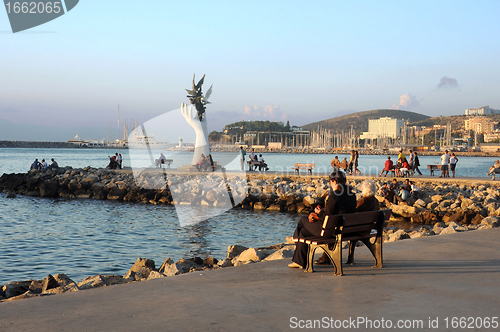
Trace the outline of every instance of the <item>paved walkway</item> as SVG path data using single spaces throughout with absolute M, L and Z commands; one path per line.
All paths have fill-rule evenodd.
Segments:
M 53 296 L 0 303 L 0 331 L 279 331 L 298 330 L 300 326 L 307 326 L 308 320 L 320 320 L 324 328 L 340 324 L 349 325 L 351 330 L 367 331 L 367 319 L 382 332 L 388 330 L 389 319 L 394 331 L 458 330 L 452 327 L 453 317 L 479 317 L 474 324 L 500 315 L 500 228 L 392 242 L 384 245 L 385 269 L 370 269 L 373 261 L 365 247 L 358 248 L 356 252 L 357 265 L 344 267 L 344 277 L 335 277 L 331 266 L 319 266 L 314 274 L 305 273 L 301 270 L 287 268 L 288 260 L 252 264 L 244 266 L 189 274 L 137 283 L 107 287 Z M 469 331 L 493 331 L 497 329 L 465 329 Z M 438 328 L 428 328 L 430 319 Z M 398 320 L 402 320 L 403 328 L 397 328 Z

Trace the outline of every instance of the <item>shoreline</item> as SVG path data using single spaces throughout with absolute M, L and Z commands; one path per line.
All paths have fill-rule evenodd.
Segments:
M 228 247 L 226 258 L 220 261 L 213 257 L 208 256 L 204 259 L 197 257 L 182 259 L 175 263 L 168 257 L 158 269 L 153 259 L 139 258 L 124 276 L 99 274 L 87 277 L 78 283 L 74 281 L 65 274 L 49 275 L 43 279 L 37 280 L 12 281 L 4 285 L 0 285 L 0 303 L 85 290 L 128 283 L 146 281 L 174 276 L 188 273 L 233 267 L 255 263 L 267 262 L 277 260 L 292 259 L 295 248 L 294 244 L 282 243 L 265 247 L 251 248 L 238 245 L 233 245 Z M 384 243 L 430 236 L 493 228 L 500 226 L 500 217 L 487 217 L 480 224 L 473 227 L 451 222 L 446 223 L 442 222 L 437 223 L 432 227 L 425 225 L 419 229 L 408 233 L 404 230 L 384 229 L 383 241 Z M 348 242 L 343 242 L 342 247 L 343 251 L 348 248 Z M 360 241 L 356 247 L 364 246 Z
M 410 231 L 394 228 L 384 230 L 384 242 L 495 227 L 500 225 L 500 182 L 493 182 L 485 179 L 412 177 L 421 191 L 420 198 L 398 205 L 392 204 L 380 196 L 376 196 L 383 208 L 389 208 L 393 210 L 392 222 L 405 221 L 415 225 L 416 229 Z M 174 204 L 169 187 L 176 179 L 195 178 L 200 175 L 210 177 L 210 173 L 177 172 L 165 184 L 164 172 L 152 169 L 135 180 L 131 170 L 114 170 L 86 168 L 74 169 L 68 167 L 55 170 L 38 170 L 17 174 L 5 174 L 0 177 L 0 190 L 7 194 L 6 199 L 15 199 L 17 194 L 49 198 L 62 197 L 74 199 L 93 199 L 127 201 L 149 204 Z M 252 262 L 290 258 L 294 250 L 284 243 L 263 248 L 247 248 L 231 246 L 225 259 L 218 261 L 214 257 L 182 259 L 175 263 L 167 258 L 159 269 L 151 260 L 142 260 L 123 276 L 111 276 L 99 275 L 88 277 L 78 284 L 65 275 L 48 276 L 43 280 L 12 282 L 0 287 L 0 301 L 55 294 L 128 282 L 145 280 L 203 270 L 242 265 Z M 289 212 L 291 217 L 310 212 L 312 206 L 323 203 L 328 191 L 325 175 L 310 175 L 247 173 L 243 179 L 243 173 L 229 171 L 227 176 L 248 186 L 245 199 L 235 208 Z M 389 179 L 370 176 L 349 176 L 348 181 L 354 188 L 367 178 L 373 179 L 378 187 Z M 201 201 L 217 206 L 218 193 L 204 194 Z
M 81 146 L 73 143 L 65 142 L 35 141 L 0 141 L 0 148 L 39 148 L 84 149 L 129 149 L 125 146 Z M 350 150 L 339 150 L 309 147 L 307 148 L 290 147 L 281 149 L 261 148 L 255 148 L 256 153 L 273 153 L 296 154 L 317 154 L 344 155 L 350 154 Z M 500 157 L 500 151 L 495 153 L 490 152 L 457 151 L 453 152 L 459 157 Z M 226 145 L 228 146 L 214 144 L 211 148 L 211 152 L 222 152 L 235 153 L 239 152 L 239 145 Z M 366 150 L 361 148 L 357 148 L 360 155 L 393 155 L 397 154 L 395 151 L 391 152 L 379 150 Z M 420 156 L 440 156 L 444 153 L 441 151 L 417 151 Z M 253 147 L 247 147 L 246 151 Z

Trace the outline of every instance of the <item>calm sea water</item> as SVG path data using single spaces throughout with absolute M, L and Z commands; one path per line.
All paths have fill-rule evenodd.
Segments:
M 174 208 L 170 206 L 136 204 L 108 201 L 53 199 L 19 196 L 13 199 L 7 199 L 5 194 L 0 194 L 0 259 L 2 263 L 0 270 L 0 285 L 16 280 L 43 279 L 47 274 L 65 273 L 76 281 L 98 273 L 124 275 L 138 257 L 154 259 L 158 266 L 168 257 L 174 260 L 196 256 L 210 255 L 220 259 L 225 258 L 227 246 L 234 244 L 249 246 L 265 246 L 281 242 L 292 232 L 300 216 L 285 213 L 233 210 L 195 225 L 181 227 Z M 118 151 L 124 158 L 124 166 L 131 166 L 130 155 L 134 158 L 133 162 L 147 166 L 150 162 L 150 155 L 124 150 L 82 149 L 0 149 L 0 174 L 26 172 L 34 159 L 56 159 L 61 166 L 84 167 L 105 167 L 109 161 L 108 156 Z M 269 154 L 263 155 L 273 171 L 290 170 L 295 162 L 316 162 L 316 172 L 328 172 L 332 155 Z M 495 158 L 481 158 L 465 157 L 460 159 L 457 168 L 457 176 L 483 176 Z M 360 170 L 374 174 L 379 172 L 385 160 L 386 156 L 360 156 Z M 190 163 L 192 156 L 188 153 L 178 153 L 170 157 L 175 160 L 172 167 Z M 428 173 L 424 168 L 427 163 L 438 163 L 439 157 L 420 157 L 423 173 Z M 214 160 L 232 160 L 238 154 L 214 153 Z M 159 156 L 159 151 L 152 151 L 155 157 Z

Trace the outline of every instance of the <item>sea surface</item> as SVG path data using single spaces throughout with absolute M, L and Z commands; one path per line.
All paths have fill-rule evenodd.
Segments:
M 113 274 L 124 275 L 139 257 L 155 260 L 157 267 L 167 258 L 175 260 L 197 256 L 204 257 L 208 255 L 224 260 L 228 245 L 238 244 L 250 247 L 266 246 L 286 241 L 285 237 L 292 233 L 299 218 L 297 214 L 240 210 L 231 210 L 195 225 L 181 227 L 174 208 L 169 206 L 110 201 L 57 199 L 19 196 L 9 199 L 0 192 L 0 285 L 13 281 L 44 278 L 49 274 L 64 273 L 77 282 L 88 276 L 98 274 Z M 145 152 L 105 149 L 0 149 L 0 173 L 26 173 L 35 158 L 49 160 L 53 158 L 62 166 L 71 166 L 75 168 L 90 166 L 97 168 L 107 166 L 110 156 L 116 152 L 123 154 L 125 168 L 132 165 L 149 166 L 152 158 L 158 158 L 160 151 Z M 295 162 L 311 162 L 316 164 L 315 172 L 328 173 L 333 155 L 311 154 L 279 154 L 267 153 L 264 157 L 272 172 L 290 171 Z M 457 169 L 457 177 L 486 177 L 485 173 L 496 158 L 460 157 Z M 362 156 L 359 163 L 362 173 L 378 174 L 387 156 Z M 213 153 L 213 159 L 229 161 L 229 168 L 239 169 L 238 153 Z M 172 168 L 191 163 L 191 153 L 181 152 L 165 156 L 174 160 Z M 439 163 L 439 157 L 424 157 L 420 158 L 423 174 L 429 174 L 424 165 Z M 339 155 L 340 159 L 349 156 Z

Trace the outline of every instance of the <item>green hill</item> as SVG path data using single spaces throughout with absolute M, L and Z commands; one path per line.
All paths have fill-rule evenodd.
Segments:
M 389 117 L 408 120 L 411 123 L 428 120 L 431 117 L 417 113 L 408 111 L 385 109 L 377 109 L 379 110 L 374 110 L 354 113 L 313 123 L 307 124 L 301 127 L 307 130 L 315 130 L 319 127 L 335 131 L 349 131 L 352 125 L 357 134 L 368 131 L 368 119 L 377 119 L 383 117 Z

